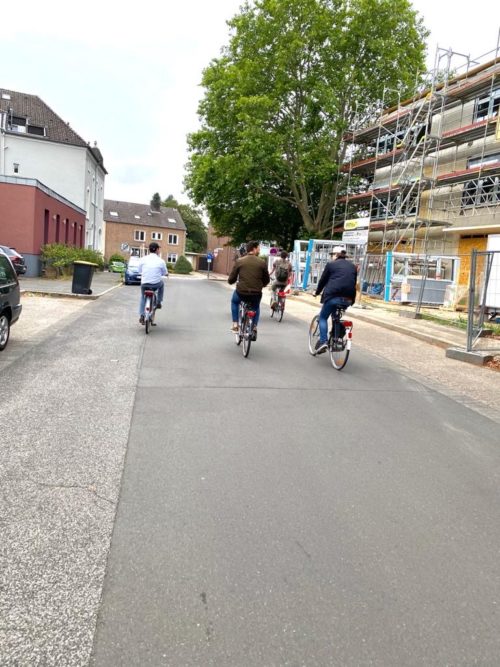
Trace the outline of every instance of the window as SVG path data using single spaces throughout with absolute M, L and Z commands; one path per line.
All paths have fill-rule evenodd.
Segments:
M 27 131 L 30 134 L 41 136 L 45 136 L 45 127 L 41 126 L 29 125 L 28 124 Z
M 13 163 L 13 170 L 15 174 L 19 173 L 19 163 Z
M 5 286 L 12 283 L 16 283 L 15 274 L 14 270 L 11 265 L 10 260 L 4 255 L 0 253 L 0 285 Z
M 131 247 L 130 252 L 131 256 L 134 257 L 140 257 L 140 248 L 136 247 Z
M 500 204 L 500 176 L 495 176 L 485 176 L 467 181 L 463 186 L 461 202 L 462 211 L 467 208 L 495 205 Z M 467 163 L 467 168 L 480 167 L 493 164 L 500 162 L 500 153 L 494 153 L 492 154 L 478 157 L 470 158 Z
M 405 201 L 401 202 L 400 196 L 396 196 L 389 200 L 387 197 L 379 198 L 373 198 L 370 213 L 370 218 L 373 220 L 382 220 L 386 218 L 392 218 L 396 215 L 403 216 L 410 216 L 416 214 L 417 205 L 416 198 L 412 197 Z
M 162 233 L 160 232 L 152 232 L 151 235 L 152 240 L 162 241 Z
M 172 245 L 177 245 L 178 243 L 178 235 L 176 234 L 169 234 L 168 237 L 168 243 Z
M 135 230 L 134 233 L 134 240 L 137 241 L 145 241 L 145 232 L 141 230 Z
M 114 211 L 110 211 L 110 216 L 114 217 L 118 217 L 118 212 Z
M 167 262 L 175 264 L 177 260 L 178 255 L 175 253 L 169 253 L 167 256 Z
M 500 104 L 500 88 L 498 88 L 490 94 L 476 100 L 475 105 L 473 120 L 478 121 L 498 115 Z

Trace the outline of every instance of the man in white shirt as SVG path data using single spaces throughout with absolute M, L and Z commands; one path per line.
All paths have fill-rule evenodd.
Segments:
M 157 300 L 157 308 L 160 309 L 163 300 L 164 290 L 164 285 L 163 276 L 168 275 L 168 271 L 165 262 L 158 254 L 160 247 L 158 243 L 152 242 L 149 246 L 149 254 L 144 256 L 139 264 L 139 269 L 141 273 L 141 288 L 140 317 L 139 322 L 144 325 L 144 319 L 145 297 L 144 293 L 146 289 L 156 290 Z

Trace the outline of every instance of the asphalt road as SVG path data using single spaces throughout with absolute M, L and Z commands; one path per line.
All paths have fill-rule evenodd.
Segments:
M 166 306 L 158 315 L 158 325 L 147 339 L 121 312 L 136 295 L 123 289 L 93 306 L 85 322 L 93 328 L 85 334 L 98 348 L 107 334 L 111 339 L 106 356 L 119 360 L 126 379 L 122 406 L 117 406 L 110 392 L 95 397 L 93 411 L 128 421 L 135 367 L 140 363 L 118 507 L 100 604 L 97 585 L 89 608 L 89 633 L 99 603 L 91 665 L 251 667 L 337 665 L 497 665 L 500 652 L 500 533 L 500 453 L 498 423 L 417 382 L 389 362 L 355 348 L 344 372 L 333 371 L 326 357 L 311 358 L 307 352 L 307 325 L 286 315 L 282 325 L 268 319 L 264 311 L 258 340 L 245 360 L 229 332 L 229 293 L 222 285 L 205 281 L 169 280 Z M 94 457 L 101 439 L 109 440 L 109 421 L 96 435 Z M 101 319 L 105 303 L 113 305 L 105 330 Z

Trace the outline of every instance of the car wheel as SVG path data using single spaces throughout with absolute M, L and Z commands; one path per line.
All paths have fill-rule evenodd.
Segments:
M 2 351 L 6 346 L 9 339 L 10 331 L 10 322 L 8 317 L 3 313 L 0 317 L 0 351 Z

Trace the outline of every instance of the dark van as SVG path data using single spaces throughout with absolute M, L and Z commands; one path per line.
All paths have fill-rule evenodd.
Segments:
M 9 258 L 0 250 L 0 351 L 6 347 L 9 339 L 11 325 L 18 320 L 22 309 L 20 302 L 20 291 L 19 284 L 16 272 Z

